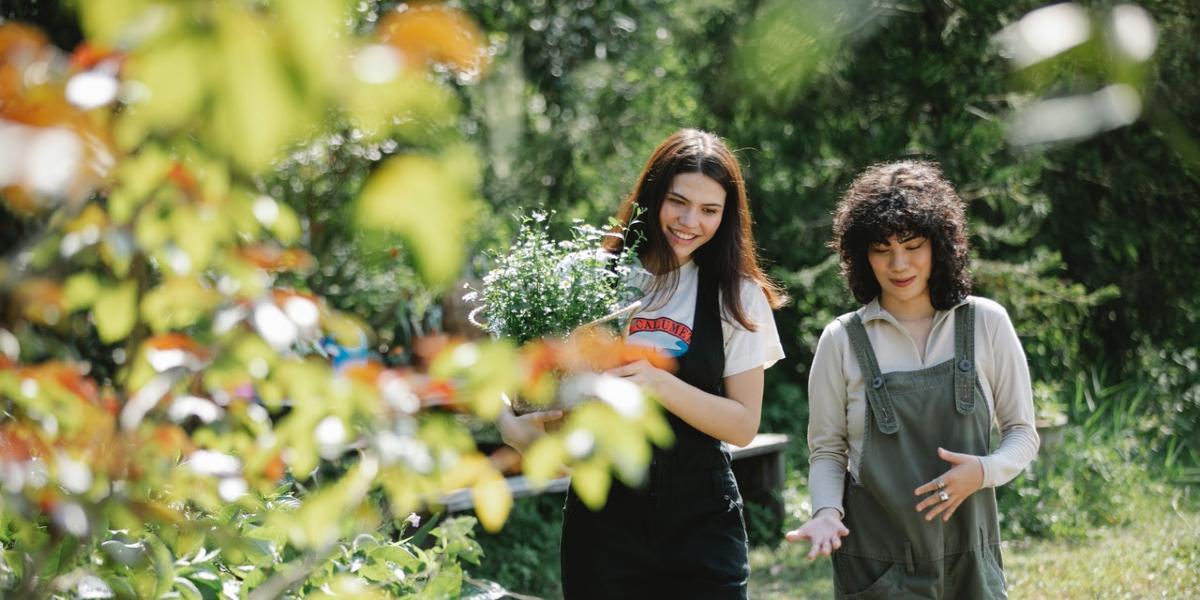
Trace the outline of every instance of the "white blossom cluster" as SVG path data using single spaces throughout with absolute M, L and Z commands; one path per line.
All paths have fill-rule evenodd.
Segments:
M 641 297 L 644 292 L 634 283 L 646 279 L 633 246 L 615 255 L 602 249 L 603 238 L 624 234 L 600 229 L 576 220 L 573 225 L 571 238 L 556 241 L 550 237 L 548 214 L 536 212 L 523 220 L 514 243 L 507 251 L 493 254 L 494 267 L 483 279 L 480 289 L 471 291 L 464 296 L 465 301 L 480 304 L 472 314 L 472 321 L 495 337 L 508 338 L 520 343 L 539 338 L 567 334 L 574 328 L 600 318 Z

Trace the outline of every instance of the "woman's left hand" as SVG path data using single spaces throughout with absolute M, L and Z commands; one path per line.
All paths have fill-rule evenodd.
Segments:
M 917 512 L 923 512 L 932 507 L 925 515 L 925 520 L 930 521 L 941 515 L 944 521 L 948 521 L 961 503 L 972 494 L 981 489 L 983 482 L 983 468 L 977 456 L 952 452 L 939 447 L 938 454 L 941 459 L 952 464 L 951 468 L 940 476 L 914 490 L 916 496 L 929 495 L 916 505 Z M 943 493 L 947 499 L 942 501 Z
M 621 377 L 660 396 L 663 396 L 667 383 L 675 377 L 669 372 L 654 366 L 648 360 L 643 359 L 604 371 L 605 375 Z

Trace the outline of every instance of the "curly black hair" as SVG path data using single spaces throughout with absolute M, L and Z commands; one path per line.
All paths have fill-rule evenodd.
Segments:
M 972 280 L 968 268 L 968 243 L 964 204 L 936 163 L 906 160 L 870 166 L 855 179 L 842 197 L 835 210 L 832 241 L 828 245 L 839 254 L 842 275 L 856 300 L 865 304 L 878 296 L 882 289 L 867 260 L 870 244 L 885 243 L 892 234 L 902 239 L 916 236 L 925 237 L 932 245 L 933 262 L 929 284 L 932 306 L 938 310 L 947 310 L 961 301 L 971 292 Z

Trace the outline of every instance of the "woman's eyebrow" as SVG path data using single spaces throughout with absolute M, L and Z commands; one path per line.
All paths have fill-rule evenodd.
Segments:
M 925 236 L 918 234 L 913 234 L 908 237 L 901 240 L 901 243 L 907 243 L 914 240 L 919 238 L 924 239 Z
M 668 190 L 668 195 L 677 197 L 686 201 L 691 202 L 689 198 L 682 194 L 671 189 L 672 190 Z
M 684 200 L 690 203 L 693 201 L 686 196 L 672 189 L 667 192 L 668 196 L 674 196 Z M 721 203 L 714 202 L 703 204 L 702 206 L 719 208 L 723 208 L 725 204 Z

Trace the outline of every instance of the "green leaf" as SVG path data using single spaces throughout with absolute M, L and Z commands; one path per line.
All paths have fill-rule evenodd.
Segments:
M 107 47 L 117 47 L 125 36 L 130 23 L 143 14 L 150 4 L 147 0 L 112 0 L 103 2 L 84 2 L 78 3 L 81 25 L 89 41 L 100 43 Z
M 471 493 L 477 516 L 481 525 L 488 531 L 493 533 L 501 529 L 513 505 L 512 492 L 502 474 L 494 469 L 489 469 L 483 473 L 472 487 Z
M 141 302 L 140 308 L 143 318 L 154 332 L 158 333 L 190 326 L 206 315 L 218 305 L 222 298 L 217 292 L 206 287 L 193 277 L 170 278 L 161 285 L 146 293 Z
M 439 600 L 447 598 L 456 598 L 460 596 L 463 574 L 461 567 L 456 564 L 444 564 L 434 575 L 425 586 L 415 597 L 421 600 Z
M 184 577 L 174 577 L 174 583 L 173 590 L 179 594 L 179 596 L 185 600 L 203 600 L 203 596 L 194 582 Z
M 385 544 L 372 549 L 367 554 L 372 560 L 381 563 L 391 563 L 398 567 L 406 570 L 415 571 L 420 567 L 420 560 L 410 552 L 400 545 Z
M 217 11 L 218 44 L 216 65 L 221 77 L 214 101 L 212 131 L 216 142 L 238 165 L 254 173 L 266 170 L 297 131 L 298 126 L 309 121 L 308 116 L 301 113 L 297 97 L 289 83 L 272 35 L 274 28 L 269 20 L 240 9 Z
M 593 458 L 575 466 L 572 472 L 571 484 L 581 501 L 589 508 L 593 510 L 598 510 L 604 506 L 611 483 L 610 475 L 606 464 L 602 459 Z
M 126 281 L 116 286 L 106 289 L 99 294 L 95 302 L 93 314 L 98 335 L 103 343 L 111 343 L 119 341 L 125 338 L 130 334 L 137 322 L 137 281 Z
M 464 257 L 463 243 L 466 223 L 474 204 L 472 196 L 478 169 L 472 160 L 451 153 L 439 159 L 427 156 L 409 155 L 389 159 L 368 180 L 355 206 L 356 222 L 363 228 L 395 232 L 404 237 L 412 252 L 418 269 L 425 280 L 436 285 L 445 284 L 457 276 Z
M 209 50 L 197 37 L 176 35 L 163 43 L 149 46 L 133 55 L 129 64 L 129 78 L 138 81 L 147 88 L 145 99 L 131 105 L 131 111 L 135 118 L 143 120 L 148 129 L 160 131 L 175 129 L 198 117 L 206 86 L 204 63 Z
M 301 222 L 293 209 L 285 204 L 276 202 L 277 210 L 277 214 L 274 223 L 270 225 L 269 229 L 280 242 L 286 245 L 293 244 L 299 240 L 302 232 Z
M 63 292 L 66 308 L 70 312 L 91 307 L 100 294 L 101 290 L 100 282 L 94 273 L 88 272 L 82 272 L 67 278 L 64 284 Z
M 332 90 L 347 74 L 345 58 L 348 54 L 337 34 L 338 25 L 347 20 L 349 3 L 337 0 L 281 0 L 275 3 L 283 31 L 293 56 L 292 63 L 301 70 L 303 82 L 309 89 L 309 93 L 320 95 Z
M 172 239 L 188 256 L 190 264 L 186 272 L 176 270 L 175 274 L 182 275 L 203 272 L 207 267 L 219 243 L 230 238 L 233 232 L 229 230 L 225 221 L 215 211 L 204 209 L 197 210 L 179 207 L 172 211 L 170 222 Z
M 543 486 L 558 474 L 567 459 L 567 453 L 561 437 L 548 435 L 541 437 L 533 443 L 524 454 L 523 465 L 523 473 L 533 486 Z
M 435 125 L 452 126 L 458 109 L 457 98 L 445 87 L 429 81 L 425 77 L 401 73 L 396 79 L 380 83 L 366 83 L 356 78 L 350 81 L 351 86 L 347 90 L 346 108 L 350 119 L 371 138 L 384 138 L 395 131 L 394 120 L 396 115 L 404 115 L 404 122 L 418 123 L 424 127 L 415 128 L 426 130 Z M 409 134 L 402 137 L 421 137 Z

